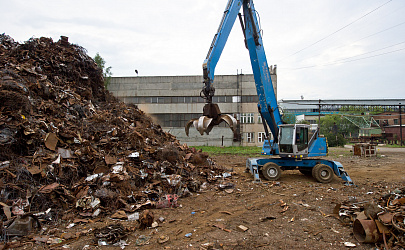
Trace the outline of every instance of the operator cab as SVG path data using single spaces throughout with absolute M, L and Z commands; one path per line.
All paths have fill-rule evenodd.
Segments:
M 285 124 L 279 126 L 279 154 L 281 157 L 304 158 L 308 156 L 309 135 L 309 131 L 310 125 L 304 124 Z

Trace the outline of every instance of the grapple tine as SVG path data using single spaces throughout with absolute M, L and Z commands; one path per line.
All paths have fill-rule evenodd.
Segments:
M 207 131 L 208 127 L 209 129 L 210 124 L 213 119 L 206 116 L 201 116 L 198 120 L 197 124 L 197 128 L 195 125 L 196 125 L 196 121 L 195 120 L 194 125 L 198 131 L 199 131 L 201 135 L 203 135 L 205 131 L 208 134 L 210 130 Z
M 237 120 L 232 116 L 227 114 L 225 115 L 221 115 L 219 119 L 220 119 L 220 120 L 219 124 L 220 123 L 223 121 L 225 121 L 229 126 L 232 129 L 233 133 L 237 127 Z
M 189 129 L 193 123 L 194 126 L 199 132 L 202 136 L 206 132 L 207 136 L 214 126 L 219 125 L 223 120 L 227 123 L 234 133 L 237 127 L 237 120 L 230 115 L 226 114 L 221 114 L 219 108 L 217 104 L 208 103 L 204 107 L 203 113 L 204 115 L 199 118 L 188 121 L 185 127 L 185 131 L 187 136 L 189 136 Z
M 208 135 L 212 128 L 211 123 L 211 122 L 213 119 L 206 116 L 201 116 L 201 117 L 197 119 L 193 119 L 187 122 L 189 123 L 186 124 L 185 131 L 187 136 L 189 136 L 189 128 L 190 128 L 192 124 L 202 136 L 203 135 L 205 131 Z
M 191 119 L 193 120 L 188 121 L 185 127 L 185 132 L 188 137 L 189 135 L 189 130 L 190 126 L 194 124 L 195 119 Z

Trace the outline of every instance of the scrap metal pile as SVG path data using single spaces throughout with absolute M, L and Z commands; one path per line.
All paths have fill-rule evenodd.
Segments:
M 405 188 L 397 189 L 382 196 L 377 200 L 373 201 L 359 202 L 354 197 L 352 199 L 337 205 L 334 212 L 344 224 L 353 226 L 353 235 L 360 243 L 373 243 L 379 246 L 379 249 L 405 249 Z
M 177 198 L 198 191 L 202 184 L 214 181 L 224 170 L 209 159 L 207 155 L 185 145 L 180 145 L 176 138 L 163 130 L 134 105 L 129 105 L 119 102 L 104 89 L 104 81 L 101 70 L 81 46 L 68 43 L 67 36 L 56 42 L 49 38 L 32 38 L 23 43 L 15 42 L 11 37 L 0 33 L 0 203 L 2 207 L 0 215 L 4 225 L 2 234 L 7 236 L 26 234 L 24 230 L 13 229 L 11 226 L 18 217 L 21 223 L 30 224 L 33 229 L 41 222 L 76 217 L 97 217 L 110 215 L 119 210 L 130 212 L 146 208 L 176 206 Z

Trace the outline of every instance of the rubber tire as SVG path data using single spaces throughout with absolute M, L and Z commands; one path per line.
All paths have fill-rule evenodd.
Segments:
M 312 176 L 312 172 L 311 169 L 305 168 L 307 169 L 299 169 L 299 170 L 303 175 L 308 176 Z
M 317 164 L 312 170 L 312 175 L 318 182 L 325 183 L 329 183 L 332 181 L 334 174 L 332 168 L 324 164 Z
M 272 162 L 267 162 L 262 168 L 262 173 L 265 179 L 271 181 L 275 181 L 279 179 L 281 175 L 281 168 L 277 164 Z

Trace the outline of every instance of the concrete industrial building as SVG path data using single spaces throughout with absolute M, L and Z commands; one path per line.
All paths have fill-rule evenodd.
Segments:
M 234 134 L 230 128 L 224 123 L 212 130 L 209 135 L 202 136 L 191 126 L 189 138 L 185 133 L 185 126 L 188 121 L 201 116 L 204 104 L 204 99 L 200 98 L 200 92 L 203 86 L 203 80 L 202 76 L 157 76 L 135 77 L 112 77 L 108 90 L 121 101 L 136 104 L 166 131 L 176 136 L 181 143 L 186 143 L 190 146 L 206 145 L 211 146 L 262 146 L 264 138 L 264 130 L 257 107 L 258 99 L 255 86 L 254 78 L 252 74 L 239 74 L 235 75 L 221 75 L 215 76 L 214 85 L 216 89 L 215 95 L 213 99 L 214 103 L 218 103 L 222 113 L 234 115 L 240 123 L 240 128 L 239 133 Z M 275 93 L 277 93 L 277 84 L 276 67 L 270 67 L 270 71 L 274 87 Z
M 212 130 L 209 135 L 202 136 L 191 126 L 190 131 L 190 137 L 186 136 L 184 127 L 188 121 L 201 116 L 204 104 L 204 99 L 200 98 L 200 92 L 203 86 L 203 76 L 159 76 L 137 77 L 112 77 L 108 90 L 121 101 L 137 104 L 139 108 L 148 114 L 156 123 L 161 125 L 164 130 L 176 136 L 182 143 L 186 143 L 190 146 L 206 145 L 211 146 L 262 146 L 264 138 L 264 130 L 257 108 L 258 100 L 253 74 L 238 74 L 236 75 L 220 75 L 215 77 L 215 84 L 216 92 L 213 99 L 214 103 L 218 103 L 222 113 L 234 115 L 240 123 L 240 129 L 236 135 L 223 123 Z M 308 120 L 312 124 L 317 124 L 319 117 L 329 114 L 337 114 L 343 111 L 348 111 L 357 107 L 367 110 L 377 109 L 382 111 L 389 111 L 389 118 L 376 116 L 375 119 L 393 135 L 389 137 L 399 137 L 401 131 L 398 116 L 399 107 L 405 103 L 405 99 L 367 99 L 362 100 L 336 99 L 332 100 L 279 100 L 279 107 L 285 112 L 295 115 L 299 119 Z M 277 95 L 277 82 L 276 67 L 270 67 L 271 75 L 276 95 Z M 402 114 L 402 123 L 405 123 L 404 114 Z M 402 125 L 402 134 L 405 134 L 404 127 Z

